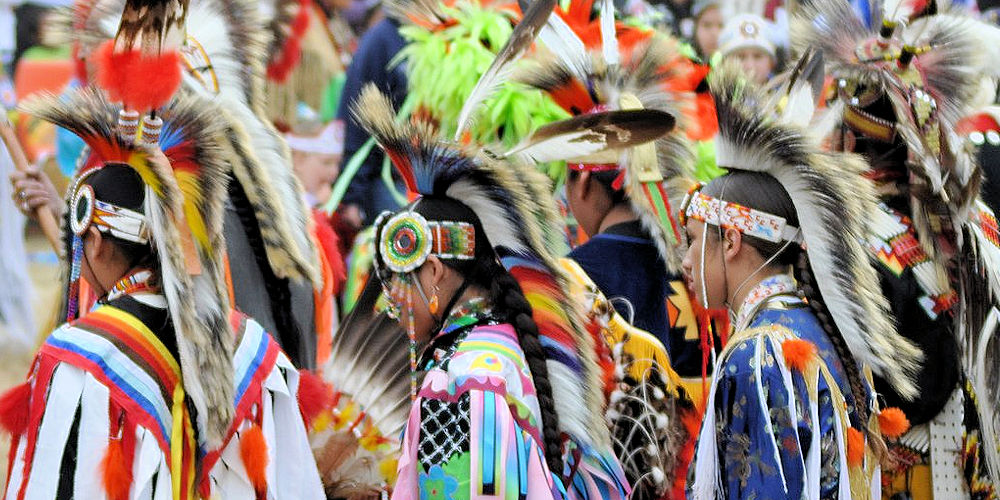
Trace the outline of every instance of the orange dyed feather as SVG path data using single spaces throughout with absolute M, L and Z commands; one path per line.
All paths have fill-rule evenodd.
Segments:
M 786 363 L 790 368 L 800 372 L 804 372 L 809 364 L 814 358 L 817 352 L 816 346 L 811 342 L 801 339 L 789 339 L 782 342 L 782 349 Z
M 847 430 L 847 458 L 849 467 L 854 467 L 862 465 L 865 453 L 865 437 L 860 431 L 850 426 Z
M 240 434 L 240 455 L 249 479 L 259 500 L 266 497 L 267 488 L 266 469 L 269 459 L 267 445 L 261 429 L 259 425 L 254 424 Z
M 910 423 L 903 411 L 895 407 L 890 407 L 882 410 L 878 417 L 881 435 L 891 439 L 896 439 L 909 430 Z
M 109 500 L 128 500 L 130 490 L 133 480 L 132 469 L 126 459 L 122 439 L 111 439 L 106 453 L 100 467 L 104 488 L 108 495 Z

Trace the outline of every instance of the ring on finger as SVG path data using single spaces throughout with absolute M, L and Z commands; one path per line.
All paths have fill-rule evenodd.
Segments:
M 18 194 L 19 198 L 23 201 L 26 201 L 28 197 L 27 194 L 24 190 L 20 190 Z

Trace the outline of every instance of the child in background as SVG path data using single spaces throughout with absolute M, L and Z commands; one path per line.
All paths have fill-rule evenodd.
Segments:
M 291 150 L 294 171 L 304 189 L 306 200 L 310 207 L 317 207 L 326 203 L 332 192 L 332 185 L 338 175 L 344 147 L 344 125 L 342 121 L 332 121 L 324 127 L 314 125 L 309 132 L 293 133 L 286 134 L 286 139 Z
M 692 11 L 694 26 L 691 43 L 701 61 L 706 64 L 710 63 L 719 46 L 719 38 L 724 26 L 724 20 L 720 6 L 722 0 L 700 0 L 695 2 Z
M 772 24 L 757 15 L 749 14 L 741 14 L 726 22 L 719 39 L 719 47 L 723 60 L 733 60 L 738 61 L 743 70 L 752 81 L 758 85 L 766 83 L 777 67 L 777 56 L 775 44 L 771 38 L 772 34 Z

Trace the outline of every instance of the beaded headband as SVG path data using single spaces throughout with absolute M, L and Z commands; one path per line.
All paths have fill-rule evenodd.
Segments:
M 701 192 L 705 184 L 698 184 L 687 194 L 681 206 L 680 215 L 680 223 L 684 225 L 689 218 L 728 229 L 735 229 L 746 235 L 751 236 L 775 243 L 783 241 L 789 241 L 797 243 L 801 241 L 801 231 L 796 227 L 788 225 L 785 218 L 712 197 Z
M 475 229 L 472 224 L 464 222 L 442 221 L 428 221 L 421 215 L 411 209 L 392 215 L 389 211 L 380 215 L 376 222 L 379 233 L 379 243 L 378 252 L 389 271 L 396 273 L 408 273 L 420 267 L 431 253 L 443 259 L 469 260 L 475 257 Z
M 149 242 L 149 229 L 145 215 L 139 212 L 114 205 L 97 199 L 91 186 L 82 182 L 102 167 L 95 167 L 77 180 L 70 203 L 70 226 L 74 234 L 82 237 L 86 230 L 93 225 L 103 232 L 124 240 L 140 244 L 145 244 Z

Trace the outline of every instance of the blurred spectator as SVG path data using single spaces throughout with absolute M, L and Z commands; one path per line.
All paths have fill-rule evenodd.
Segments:
M 339 173 L 344 147 L 344 122 L 335 121 L 324 126 L 319 126 L 286 134 L 286 139 L 292 152 L 293 169 L 304 189 L 307 203 L 311 207 L 316 207 L 326 203 L 332 192 L 332 185 Z
M 376 85 L 380 91 L 388 95 L 397 110 L 403 104 L 407 90 L 407 79 L 404 67 L 391 64 L 393 59 L 406 43 L 399 32 L 399 22 L 386 16 L 363 35 L 356 53 L 349 68 L 338 111 L 338 118 L 345 123 L 343 160 L 340 171 L 365 144 L 370 137 L 353 117 L 352 108 L 363 87 L 370 83 Z M 398 204 L 393 197 L 390 188 L 382 181 L 381 176 L 384 154 L 377 148 L 372 148 L 353 178 L 338 210 L 341 219 L 357 228 L 371 224 L 382 211 L 397 208 Z
M 694 25 L 691 39 L 692 45 L 700 59 L 706 63 L 710 62 L 713 54 L 717 51 L 720 34 L 724 26 L 724 20 L 722 15 L 721 0 L 699 0 L 694 3 L 692 10 Z
M 343 8 L 343 17 L 354 32 L 360 35 L 364 33 L 370 28 L 383 19 L 384 13 L 381 8 L 381 0 L 349 0 Z
M 750 14 L 741 14 L 727 21 L 719 39 L 719 47 L 723 60 L 730 60 L 737 61 L 751 80 L 758 84 L 766 83 L 775 70 L 777 63 L 776 47 L 771 37 L 771 25 L 761 17 Z

